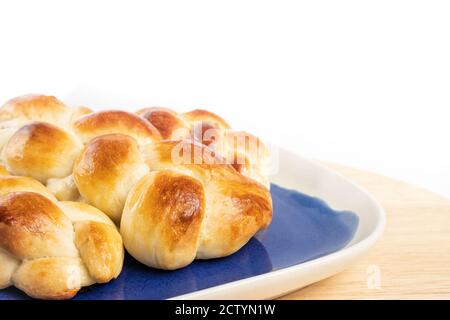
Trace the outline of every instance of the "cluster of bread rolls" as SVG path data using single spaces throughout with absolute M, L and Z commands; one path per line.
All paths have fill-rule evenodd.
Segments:
M 48 299 L 64 299 L 73 297 L 81 287 L 97 283 L 107 282 L 118 276 L 122 268 L 124 253 L 121 236 L 113 222 L 101 211 L 85 203 L 66 201 L 59 201 L 37 180 L 27 177 L 5 175 L 3 168 L 0 178 L 0 289 L 13 285 L 22 290 L 32 297 Z
M 227 123 L 215 114 L 202 110 L 179 114 L 167 108 L 146 108 L 133 113 L 116 110 L 94 112 L 86 107 L 69 107 L 54 97 L 41 95 L 27 95 L 10 100 L 0 108 L 0 137 L 1 161 L 3 174 L 0 178 L 0 289 L 13 284 L 33 297 L 44 298 L 70 298 L 82 287 L 97 282 L 106 282 L 118 276 L 121 270 L 123 259 L 122 240 L 126 249 L 134 258 L 151 267 L 171 270 L 186 266 L 196 259 L 206 259 L 227 256 L 237 251 L 259 230 L 268 226 L 272 217 L 272 204 L 267 177 L 262 167 L 268 155 L 267 149 L 259 139 L 244 132 L 232 131 Z

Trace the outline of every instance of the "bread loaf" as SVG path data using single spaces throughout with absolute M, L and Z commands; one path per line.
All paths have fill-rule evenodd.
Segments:
M 118 247 L 120 242 L 112 223 L 100 213 L 104 212 L 119 228 L 125 247 L 132 256 L 148 266 L 164 269 L 176 269 L 187 265 L 195 259 L 206 259 L 226 256 L 240 249 L 257 232 L 270 224 L 272 216 L 272 205 L 267 175 L 264 171 L 264 162 L 268 157 L 267 147 L 257 138 L 244 132 L 231 130 L 229 124 L 213 113 L 203 110 L 179 113 L 166 108 L 156 107 L 145 108 L 133 113 L 117 110 L 93 111 L 85 107 L 69 107 L 54 97 L 39 95 L 29 95 L 9 100 L 0 110 L 0 140 L 2 172 L 28 180 L 22 183 L 24 190 L 4 196 L 5 217 L 0 223 L 1 270 L 5 270 L 1 278 L 5 287 L 12 283 L 35 297 L 70 297 L 82 286 L 95 282 L 105 282 L 118 275 L 121 256 Z M 27 212 L 34 212 L 39 207 L 32 205 L 26 211 L 22 204 L 34 201 L 43 207 L 37 213 L 29 213 L 27 223 L 38 223 L 43 218 L 50 229 L 40 230 L 46 238 L 30 252 L 10 245 L 8 223 L 21 207 Z M 41 292 L 31 276 L 45 265 L 51 265 L 57 274 L 49 271 Z M 78 271 L 77 285 L 70 290 L 62 286 L 66 266 Z M 115 257 L 109 267 L 92 253 L 100 247 Z M 99 235 L 101 246 L 97 247 L 89 241 L 89 236 Z M 50 240 L 58 244 L 49 253 Z M 54 291 L 48 286 L 52 283 L 58 288 Z M 40 189 L 37 196 L 30 188 Z M 80 216 L 85 218 L 85 222 L 76 220 Z

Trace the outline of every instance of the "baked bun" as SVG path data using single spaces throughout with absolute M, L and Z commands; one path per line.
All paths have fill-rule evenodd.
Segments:
M 58 125 L 65 123 L 69 118 L 71 114 L 71 110 L 56 98 L 52 96 L 38 95 L 31 94 L 14 98 L 5 103 L 0 109 L 0 118 L 2 121 L 16 119 L 14 120 L 31 121 L 42 121 Z
M 72 110 L 54 97 L 50 96 L 30 94 L 14 98 L 6 102 L 0 109 L 0 149 L 19 128 L 28 123 L 35 121 L 40 121 L 61 126 L 65 126 L 68 122 L 72 114 Z
M 187 265 L 195 259 L 202 225 L 204 218 L 206 206 L 204 187 L 201 181 L 191 176 L 182 174 L 175 171 L 166 170 L 150 172 L 134 186 L 128 197 L 121 223 L 121 233 L 126 245 L 127 251 L 138 260 L 147 265 L 163 269 L 176 269 Z
M 255 181 L 240 174 L 230 165 L 213 163 L 211 158 L 200 164 L 194 164 L 195 156 L 190 155 L 186 157 L 182 155 L 180 159 L 189 159 L 185 162 L 170 161 L 174 153 L 194 151 L 200 157 L 205 147 L 191 142 L 177 141 L 162 141 L 146 147 L 144 154 L 150 168 L 154 170 L 142 178 L 131 190 L 126 201 L 121 221 L 121 232 L 125 246 L 130 254 L 143 263 L 153 267 L 164 269 L 176 269 L 186 266 L 196 258 L 205 259 L 227 256 L 237 251 L 259 230 L 265 228 L 270 224 L 272 216 L 272 205 L 269 190 Z
M 22 192 L 40 195 L 29 202 L 24 194 L 15 199 L 15 203 L 45 202 L 50 211 L 43 216 L 58 215 L 65 225 L 58 224 L 48 232 L 53 241 L 63 241 L 68 247 L 50 255 L 41 254 L 45 249 L 35 250 L 37 259 L 47 258 L 20 271 L 24 278 L 45 265 L 50 266 L 59 273 L 49 275 L 41 287 L 46 289 L 52 280 L 60 289 L 65 276 L 64 265 L 69 265 L 79 271 L 80 287 L 89 283 L 107 281 L 117 275 L 119 254 L 113 250 L 119 241 L 109 234 L 99 237 L 103 241 L 92 243 L 87 238 L 100 232 L 97 224 L 112 226 L 110 219 L 119 226 L 127 250 L 138 260 L 150 266 L 163 269 L 176 269 L 187 265 L 195 259 L 206 259 L 226 256 L 240 249 L 257 232 L 270 224 L 272 216 L 272 203 L 263 161 L 268 155 L 267 149 L 258 138 L 240 131 L 232 131 L 228 123 L 216 114 L 203 110 L 180 113 L 161 107 L 144 108 L 135 113 L 113 110 L 95 112 L 85 107 L 68 107 L 54 97 L 35 95 L 13 99 L 0 108 L 0 138 L 1 158 L 0 177 L 9 175 L 24 176 L 12 182 L 11 177 L 0 183 L 0 197 Z M 8 272 L 0 276 L 4 283 L 14 283 L 31 295 L 52 297 L 51 293 L 32 293 L 40 288 L 38 283 L 23 285 L 15 281 L 15 265 L 21 265 L 28 261 L 29 252 L 25 250 L 21 256 L 4 242 L 0 259 Z M 113 259 L 114 271 L 103 264 L 101 259 Z M 94 255 L 97 244 L 110 255 Z M 7 239 L 8 229 L 0 229 L 0 238 Z M 57 230 L 59 236 L 51 236 Z
M 69 202 L 57 202 L 52 194 L 41 184 L 32 178 L 9 176 L 0 176 L 0 289 L 13 285 L 32 297 L 43 299 L 67 299 L 75 296 L 82 286 L 107 282 L 119 275 L 122 267 L 124 254 L 121 237 L 112 221 L 98 209 L 83 203 Z
M 153 142 L 161 139 L 159 132 L 152 124 L 137 115 L 123 111 L 112 110 L 110 111 L 102 111 L 93 113 L 82 117 L 75 121 L 73 126 L 76 134 L 80 137 L 83 142 L 86 143 L 96 137 L 107 134 L 116 133 L 120 133 L 128 135 L 134 138 L 141 144 Z
M 14 176 L 9 175 L 0 176 L 0 196 L 6 195 L 6 194 L 14 192 L 32 192 L 40 194 L 45 197 L 54 202 L 56 202 L 55 196 L 42 184 L 38 181 L 32 178 L 28 177 Z
M 191 130 L 191 126 L 189 122 L 180 115 L 173 111 L 167 108 L 155 107 L 151 107 L 140 110 L 136 113 L 151 123 L 159 132 L 163 140 L 164 139 L 182 139 L 188 136 Z
M 217 115 L 209 111 L 198 109 L 181 114 L 179 114 L 167 108 L 147 108 L 136 112 L 153 124 L 160 132 L 161 136 L 165 139 L 170 139 L 174 140 L 183 139 L 189 139 L 200 143 L 208 147 L 206 151 L 221 159 L 221 163 L 230 164 L 241 174 L 255 180 L 268 188 L 270 187 L 267 170 L 270 166 L 270 162 L 269 151 L 266 145 L 257 137 L 246 132 L 233 130 L 227 122 Z
M 80 193 L 88 202 L 103 211 L 117 223 L 119 222 L 128 192 L 132 187 L 149 169 L 144 162 L 136 140 L 132 137 L 128 135 L 116 134 L 109 134 L 95 138 L 88 143 L 76 161 L 73 170 L 73 177 Z
M 44 183 L 51 178 L 62 178 L 71 174 L 72 169 L 75 158 L 79 155 L 83 146 L 79 140 L 72 134 L 52 124 L 44 122 L 34 122 L 20 128 L 9 140 L 3 149 L 3 160 L 8 171 L 16 175 L 30 176 Z

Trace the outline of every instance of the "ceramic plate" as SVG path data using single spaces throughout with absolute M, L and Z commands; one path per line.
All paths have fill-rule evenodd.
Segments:
M 81 290 L 74 299 L 266 299 L 280 296 L 337 273 L 349 265 L 372 246 L 381 234 L 384 226 L 385 216 L 381 207 L 368 193 L 345 178 L 313 162 L 284 150 L 280 150 L 279 159 L 279 173 L 273 178 L 271 190 L 274 207 L 273 221 L 269 228 L 259 233 L 245 246 L 238 252 L 229 257 L 204 261 L 196 261 L 186 268 L 175 271 L 162 271 L 149 268 L 137 262 L 129 256 L 126 257 L 124 268 L 119 278 L 107 284 L 90 286 Z M 0 291 L 0 299 L 26 299 L 26 295 L 13 287 Z

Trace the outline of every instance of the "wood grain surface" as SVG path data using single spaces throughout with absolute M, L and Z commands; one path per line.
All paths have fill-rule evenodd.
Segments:
M 366 255 L 343 272 L 332 277 L 316 283 L 281 298 L 282 299 L 450 299 L 450 200 L 421 188 L 383 176 L 333 164 L 325 163 L 325 165 L 341 173 L 365 188 L 377 198 L 384 208 L 387 214 L 387 223 L 383 236 Z

